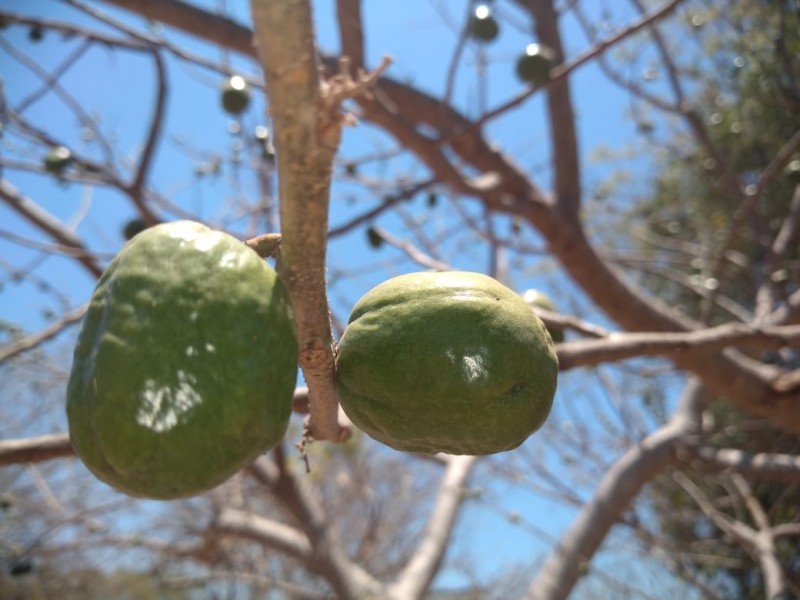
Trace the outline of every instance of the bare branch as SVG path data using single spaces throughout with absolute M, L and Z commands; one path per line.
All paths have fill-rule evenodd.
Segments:
M 699 429 L 698 408 L 703 393 L 701 385 L 697 380 L 689 380 L 678 408 L 670 421 L 665 425 L 628 450 L 604 475 L 591 499 L 583 505 L 578 515 L 557 546 L 550 555 L 529 587 L 526 598 L 530 600 L 551 600 L 567 598 L 580 576 L 581 565 L 586 565 L 600 546 L 608 533 L 644 485 L 677 461 L 676 445 L 691 433 Z
M 676 472 L 672 476 L 689 494 L 710 520 L 722 530 L 730 535 L 759 563 L 764 580 L 767 598 L 780 598 L 786 590 L 786 579 L 776 552 L 775 539 L 763 508 L 752 493 L 749 486 L 741 476 L 734 475 L 733 482 L 757 525 L 757 530 L 740 521 L 735 520 L 714 507 L 696 485 L 682 473 Z
M 775 538 L 793 536 L 800 536 L 800 523 L 787 523 L 776 526 L 772 528 L 772 533 Z
M 314 570 L 326 578 L 342 598 L 380 598 L 382 587 L 374 578 L 346 556 L 339 539 L 319 504 L 310 489 L 297 480 L 286 465 L 281 446 L 273 452 L 275 463 L 264 457 L 259 458 L 250 465 L 249 472 L 258 481 L 267 486 L 284 507 L 293 515 L 303 530 L 312 548 L 312 555 L 308 560 L 312 561 Z
M 463 498 L 464 486 L 476 462 L 476 457 L 468 456 L 449 456 L 447 469 L 443 475 L 435 505 L 429 516 L 422 538 L 414 554 L 396 580 L 390 587 L 390 597 L 400 599 L 421 597 L 429 587 L 441 564 L 456 521 Z
M 741 546 L 751 552 L 755 544 L 755 532 L 745 524 L 735 520 L 717 509 L 709 500 L 698 486 L 682 472 L 676 471 L 673 475 L 673 479 L 689 494 L 702 511 L 715 525 L 738 541 Z
M 56 336 L 69 326 L 80 321 L 85 313 L 87 304 L 65 314 L 57 321 L 53 323 L 43 330 L 35 334 L 26 337 L 0 348 L 0 363 L 28 350 L 34 348 Z
M 313 548 L 303 533 L 288 525 L 250 513 L 230 508 L 224 508 L 215 520 L 212 526 L 215 532 L 247 538 L 266 546 L 288 554 L 313 569 Z
M 254 0 L 251 4 L 259 49 L 268 89 L 278 163 L 281 228 L 281 256 L 278 269 L 289 292 L 295 315 L 299 345 L 299 362 L 310 390 L 311 410 L 309 425 L 311 435 L 317 439 L 343 441 L 351 432 L 341 427 L 337 419 L 338 398 L 334 382 L 335 363 L 326 288 L 326 257 L 329 198 L 332 164 L 340 139 L 342 123 L 334 109 L 321 110 L 324 96 L 319 79 L 310 8 L 307 2 L 276 3 L 263 0 Z
M 361 0 L 337 0 L 336 5 L 338 26 L 340 34 L 341 54 L 348 57 L 356 70 L 364 67 L 364 37 L 361 10 Z
M 251 29 L 221 15 L 212 13 L 180 0 L 104 0 L 104 2 L 132 11 L 138 14 L 188 32 L 203 32 L 202 36 L 212 42 L 232 49 L 245 55 L 256 57 L 256 51 L 253 41 L 253 33 Z
M 739 473 L 750 478 L 763 479 L 792 483 L 800 482 L 800 456 L 765 453 L 751 454 L 737 449 L 727 448 L 716 448 L 705 446 L 687 446 L 680 449 L 686 453 L 686 458 L 693 460 L 692 465 L 704 469 L 714 471 L 730 471 Z
M 375 226 L 373 229 L 381 238 L 389 244 L 403 251 L 412 260 L 421 266 L 439 271 L 449 271 L 453 268 L 448 264 L 431 257 L 415 246 L 410 241 L 401 239 L 382 228 Z
M 800 326 L 785 326 L 760 328 L 738 323 L 731 323 L 715 327 L 683 333 L 613 333 L 602 339 L 571 342 L 560 344 L 558 350 L 560 370 L 567 370 L 577 367 L 644 356 L 670 356 L 692 352 L 708 352 L 717 351 L 727 347 L 743 347 L 762 350 L 786 347 L 800 347 Z
M 94 278 L 99 278 L 102 273 L 103 269 L 94 259 L 88 251 L 79 237 L 67 229 L 64 224 L 33 201 L 23 195 L 5 179 L 0 179 L 0 198 L 27 220 L 41 229 L 61 245 L 77 250 L 76 258 Z
M 0 467 L 22 463 L 35 463 L 57 458 L 73 456 L 74 452 L 70 442 L 68 434 L 53 434 L 44 436 L 15 440 L 0 440 Z
M 152 53 L 156 69 L 156 99 L 149 130 L 134 178 L 127 190 L 130 197 L 148 224 L 152 225 L 157 223 L 158 219 L 144 199 L 144 191 L 153 161 L 156 147 L 161 137 L 168 90 L 168 84 L 166 76 L 164 63 L 158 50 L 154 48 Z

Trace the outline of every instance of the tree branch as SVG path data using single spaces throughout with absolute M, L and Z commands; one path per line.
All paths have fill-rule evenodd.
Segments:
M 281 446 L 273 450 L 274 462 L 262 457 L 253 462 L 248 469 L 253 477 L 268 488 L 297 521 L 309 541 L 312 551 L 310 559 L 315 571 L 319 573 L 333 586 L 339 596 L 343 598 L 381 598 L 382 586 L 378 581 L 347 557 L 338 538 L 321 507 L 309 489 L 297 481 L 286 465 Z
M 548 122 L 550 129 L 551 159 L 554 175 L 554 187 L 557 200 L 556 209 L 563 214 L 578 215 L 582 195 L 579 158 L 575 116 L 572 104 L 569 79 L 564 77 L 547 86 L 547 100 Z M 554 4 L 551 0 L 517 0 L 520 5 L 532 14 L 536 38 L 555 52 L 558 64 L 564 62 L 564 51 L 558 26 L 558 19 Z
M 63 331 L 67 327 L 80 321 L 85 313 L 88 305 L 83 305 L 63 315 L 57 322 L 53 323 L 38 333 L 27 336 L 12 343 L 0 348 L 0 363 L 37 346 L 51 339 Z
M 63 433 L 16 440 L 6 440 L 0 441 L 0 467 L 23 463 L 35 463 L 62 457 L 74 456 L 74 451 L 71 445 L 68 434 Z
M 164 63 L 158 50 L 154 48 L 152 52 L 157 74 L 156 99 L 148 134 L 140 160 L 133 180 L 126 190 L 145 220 L 151 225 L 157 224 L 158 219 L 144 200 L 144 190 L 154 157 L 157 144 L 161 137 L 165 107 L 168 94 L 168 84 L 166 76 Z
M 12 185 L 6 179 L 0 179 L 0 197 L 13 209 L 27 220 L 38 227 L 60 244 L 76 250 L 76 258 L 95 279 L 101 276 L 103 269 L 87 250 L 80 238 L 67 229 L 65 225 L 30 199 L 24 196 Z
M 340 426 L 337 417 L 338 398 L 335 387 L 335 363 L 326 288 L 326 258 L 329 194 L 333 160 L 339 144 L 342 124 L 336 108 L 323 110 L 324 93 L 321 89 L 310 7 L 307 1 L 281 2 L 254 0 L 251 4 L 258 45 L 268 91 L 278 165 L 281 229 L 281 254 L 278 268 L 289 293 L 294 312 L 299 344 L 299 361 L 309 388 L 311 403 L 309 430 L 314 438 L 335 441 L 346 439 L 350 432 Z
M 423 537 L 414 554 L 389 589 L 389 596 L 399 600 L 407 598 L 420 598 L 427 591 L 443 560 L 463 499 L 464 486 L 477 460 L 474 456 L 448 456 L 448 465 L 441 482 L 435 505 L 428 518 Z
M 789 483 L 795 483 L 800 482 L 800 456 L 783 454 L 763 453 L 752 454 L 737 449 L 687 445 L 680 448 L 681 454 L 685 453 L 685 458 L 692 461 L 692 466 L 711 471 L 730 471 L 739 473 L 749 478 L 764 479 Z
M 599 548 L 608 533 L 644 485 L 677 461 L 676 444 L 687 437 L 690 433 L 699 429 L 698 408 L 703 393 L 701 384 L 696 380 L 690 380 L 685 389 L 677 410 L 668 423 L 628 450 L 604 475 L 591 499 L 585 504 L 560 542 L 550 555 L 529 587 L 526 598 L 530 600 L 551 600 L 567 598 L 580 576 L 581 565 L 585 565 Z
M 247 538 L 267 547 L 275 549 L 291 556 L 314 570 L 313 551 L 311 545 L 305 535 L 291 526 L 247 512 L 224 507 L 212 525 L 214 532 Z
M 613 333 L 602 339 L 586 340 L 563 343 L 558 346 L 559 367 L 562 371 L 578 367 L 645 356 L 668 356 L 714 352 L 724 348 L 734 346 L 762 350 L 786 347 L 800 347 L 800 326 L 754 327 L 737 323 L 731 323 L 714 327 L 682 333 Z
M 707 517 L 724 532 L 728 534 L 759 563 L 766 590 L 766 599 L 781 598 L 786 590 L 786 580 L 780 563 L 777 557 L 775 539 L 763 508 L 752 493 L 749 486 L 740 476 L 734 476 L 733 483 L 742 497 L 757 526 L 756 530 L 740 521 L 735 520 L 714 507 L 701 491 L 690 479 L 680 472 L 676 472 L 673 477 L 695 501 Z

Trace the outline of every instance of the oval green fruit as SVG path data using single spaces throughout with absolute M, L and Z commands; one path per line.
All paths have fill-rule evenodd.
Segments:
M 231 236 L 186 220 L 149 227 L 131 239 L 107 267 L 94 290 L 77 342 L 67 393 L 67 412 L 72 445 L 87 467 L 100 479 L 129 495 L 168 500 L 198 494 L 217 486 L 282 439 L 286 431 L 297 374 L 297 341 L 287 296 L 274 271 L 255 252 Z
M 426 272 L 400 276 L 378 285 L 361 298 L 354 308 L 337 350 L 337 386 L 342 407 L 354 424 L 379 441 L 401 451 L 482 455 L 514 449 L 546 421 L 556 389 L 558 365 L 553 343 L 540 319 L 534 314 L 520 296 L 486 275 L 463 272 Z
M 532 308 L 540 308 L 552 312 L 558 312 L 551 299 L 547 294 L 535 289 L 528 289 L 522 296 L 524 301 Z M 564 333 L 562 329 L 554 327 L 547 326 L 548 331 L 555 343 L 560 343 L 564 341 Z

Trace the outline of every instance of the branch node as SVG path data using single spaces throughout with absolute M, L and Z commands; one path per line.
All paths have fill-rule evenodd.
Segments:
M 276 257 L 279 252 L 281 241 L 281 235 L 277 233 L 267 233 L 269 234 L 258 235 L 243 242 L 249 247 L 254 250 L 257 254 L 263 258 Z

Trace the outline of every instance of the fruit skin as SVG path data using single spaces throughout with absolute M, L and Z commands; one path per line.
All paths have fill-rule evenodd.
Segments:
M 535 85 L 540 85 L 548 80 L 550 71 L 555 65 L 555 54 L 553 50 L 547 47 L 536 44 L 529 44 L 525 52 L 519 57 L 516 67 L 516 72 L 518 76 L 522 81 Z
M 225 111 L 233 115 L 241 114 L 249 105 L 251 97 L 251 93 L 246 81 L 240 76 L 234 75 L 223 85 L 221 100 L 223 108 Z
M 342 407 L 353 423 L 377 440 L 401 451 L 483 455 L 514 449 L 543 424 L 549 413 L 556 387 L 558 365 L 553 343 L 542 322 L 516 293 L 491 278 L 476 272 L 425 272 L 399 276 L 375 287 L 356 303 L 337 350 L 337 386 Z
M 67 393 L 67 414 L 72 445 L 86 466 L 100 479 L 128 495 L 169 500 L 198 494 L 217 486 L 282 439 L 286 431 L 297 374 L 297 341 L 287 296 L 274 271 L 255 252 L 231 236 L 190 221 L 179 221 L 150 227 L 130 240 L 104 271 L 93 294 L 77 343 Z
M 523 293 L 523 299 L 527 304 L 533 308 L 537 307 L 552 312 L 558 312 L 550 297 L 546 294 L 540 291 L 534 289 L 530 289 Z M 553 327 L 546 327 L 555 343 L 560 343 L 564 341 L 564 335 L 563 330 Z

